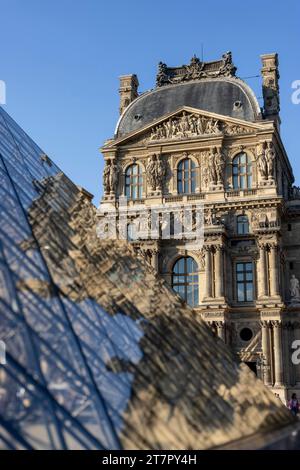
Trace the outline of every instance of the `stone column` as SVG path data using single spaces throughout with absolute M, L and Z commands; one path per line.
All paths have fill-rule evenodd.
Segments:
M 217 336 L 225 342 L 225 323 L 222 321 L 216 321 L 215 323 L 217 331 Z
M 265 321 L 261 321 L 262 341 L 262 346 L 263 356 L 264 360 L 262 364 L 262 367 L 266 367 L 263 369 L 263 373 L 264 383 L 269 386 L 273 385 L 272 384 L 271 371 L 271 365 L 270 338 L 270 327 L 269 322 Z
M 282 352 L 282 326 L 280 321 L 273 321 L 272 324 L 273 324 L 274 348 L 274 357 L 275 379 L 275 386 L 282 386 L 283 384 L 283 375 Z
M 215 297 L 219 298 L 224 296 L 224 283 L 223 256 L 223 247 L 221 246 L 216 246 L 215 255 Z
M 270 246 L 269 261 L 270 279 L 270 295 L 273 296 L 279 296 L 278 279 L 278 264 L 277 255 L 278 251 L 277 249 L 277 245 L 273 244 L 271 245 Z
M 154 269 L 158 272 L 158 254 L 159 254 L 158 250 L 154 249 L 153 249 L 151 253 L 151 264 Z
M 206 246 L 204 247 L 205 253 L 205 273 L 206 277 L 205 288 L 205 298 L 209 298 L 212 297 L 212 259 L 211 246 Z
M 257 273 L 258 281 L 258 297 L 266 297 L 268 293 L 267 284 L 267 273 L 266 258 L 265 245 L 260 244 L 259 247 L 259 272 Z

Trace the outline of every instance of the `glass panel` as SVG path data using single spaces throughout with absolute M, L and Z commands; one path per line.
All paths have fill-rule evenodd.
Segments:
M 195 191 L 195 178 L 192 178 L 191 183 L 191 192 L 194 193 Z
M 238 282 L 237 289 L 237 295 L 238 301 L 244 301 L 244 285 L 239 283 Z
M 253 284 L 251 283 L 247 283 L 246 286 L 246 291 L 247 299 L 248 301 L 252 301 L 253 299 Z

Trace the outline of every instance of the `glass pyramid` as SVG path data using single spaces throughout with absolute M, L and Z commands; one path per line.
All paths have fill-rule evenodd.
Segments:
M 32 449 L 209 448 L 257 431 L 274 424 L 283 425 L 290 420 L 289 414 L 245 366 L 240 364 L 228 349 L 164 282 L 158 279 L 147 263 L 135 257 L 131 247 L 124 242 L 98 240 L 96 234 L 97 214 L 86 193 L 71 182 L 55 164 L 11 118 L 4 110 L 0 108 L 0 334 L 2 352 L 0 370 L 0 449 Z

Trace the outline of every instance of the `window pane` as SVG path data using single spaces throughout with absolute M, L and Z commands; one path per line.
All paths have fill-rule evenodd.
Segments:
M 238 283 L 240 284 L 237 285 L 237 295 L 238 301 L 244 301 L 244 288 L 243 284 Z
M 195 180 L 196 179 L 192 178 L 191 183 L 191 192 L 194 193 L 195 191 Z
M 253 284 L 251 283 L 247 283 L 246 288 L 247 295 L 247 299 L 248 301 L 252 301 L 253 299 Z

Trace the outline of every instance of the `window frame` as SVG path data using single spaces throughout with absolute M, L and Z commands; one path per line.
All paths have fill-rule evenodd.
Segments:
M 235 298 L 238 303 L 250 303 L 255 301 L 255 268 L 254 261 L 251 259 L 246 260 L 242 259 L 243 260 L 235 260 L 234 272 L 235 274 Z M 251 285 L 251 291 L 252 295 L 250 299 L 247 292 L 248 285 Z M 242 286 L 243 297 L 242 300 L 239 296 L 239 286 Z M 242 265 L 247 268 L 238 270 L 238 265 Z M 251 265 L 251 272 L 247 267 L 246 265 Z M 247 279 L 247 274 L 249 278 L 250 273 L 253 279 Z M 239 275 L 242 275 L 242 279 L 239 279 Z
M 193 257 L 189 256 L 181 256 L 175 260 L 172 266 L 171 277 L 171 284 L 172 288 L 187 304 L 193 308 L 199 306 L 199 267 L 197 261 Z M 193 270 L 189 271 L 188 265 L 189 259 L 192 263 Z M 183 270 L 182 272 L 180 264 L 183 260 Z M 189 301 L 189 296 L 191 296 L 192 302 Z M 177 265 L 178 269 L 176 270 Z
M 252 189 L 253 185 L 253 167 L 252 160 L 249 155 L 245 152 L 240 152 L 233 157 L 232 162 L 232 186 L 233 190 L 243 190 Z M 241 161 L 242 157 L 245 157 L 245 162 Z M 243 181 L 246 183 L 241 183 Z
M 177 167 L 177 194 L 192 194 L 196 192 L 197 165 L 193 159 L 189 157 L 185 157 L 178 162 Z
M 143 170 L 140 164 L 136 163 L 132 163 L 126 167 L 124 174 L 124 194 L 128 199 L 133 200 L 137 200 L 142 199 L 143 195 Z M 134 172 L 134 168 L 137 168 L 137 173 Z
M 245 214 L 241 214 L 236 216 L 236 229 L 237 235 L 249 235 L 250 233 L 249 217 Z M 245 218 L 247 220 L 243 221 L 240 221 L 241 218 Z M 247 225 L 247 230 L 244 229 L 245 225 Z M 242 231 L 240 231 L 240 227 L 243 227 Z

